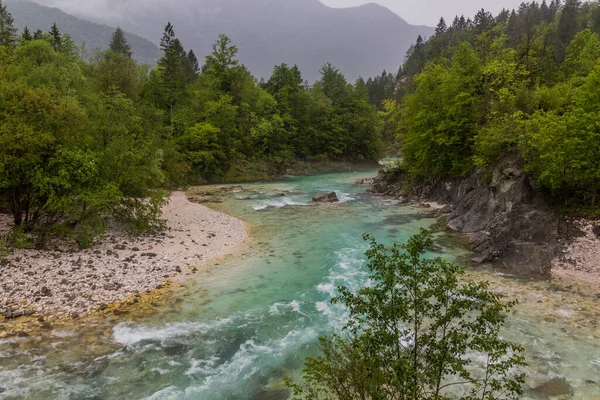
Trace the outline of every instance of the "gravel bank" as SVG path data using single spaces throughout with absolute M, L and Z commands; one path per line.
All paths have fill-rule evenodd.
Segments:
M 573 239 L 563 250 L 561 255 L 555 259 L 553 263 L 552 274 L 557 277 L 568 278 L 585 282 L 598 287 L 600 284 L 600 224 L 587 220 L 579 220 L 574 223 L 582 234 Z
M 76 317 L 113 302 L 125 299 L 139 293 L 159 287 L 170 278 L 187 272 L 207 261 L 232 253 L 235 247 L 247 239 L 247 231 L 243 222 L 232 217 L 200 205 L 189 202 L 184 192 L 175 192 L 162 212 L 169 226 L 164 233 L 155 236 L 132 238 L 114 229 L 110 230 L 91 249 L 83 250 L 65 247 L 45 251 L 31 250 L 17 250 L 0 263 L 0 317 L 14 318 L 22 315 L 41 314 L 52 314 L 58 317 Z M 3 215 L 2 226 L 8 226 L 10 219 Z

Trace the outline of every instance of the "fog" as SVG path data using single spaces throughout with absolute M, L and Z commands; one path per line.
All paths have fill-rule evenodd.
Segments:
M 435 26 L 442 15 L 450 23 L 456 15 L 464 15 L 467 17 L 473 17 L 478 10 L 483 8 L 496 14 L 504 8 L 510 9 L 517 8 L 521 4 L 523 0 L 462 0 L 455 1 L 443 0 L 422 0 L 416 1 L 410 0 L 321 0 L 322 3 L 332 7 L 346 7 L 355 6 L 371 2 L 385 6 L 399 15 L 408 22 L 412 24 L 419 24 Z
M 457 1 L 439 0 L 422 0 L 416 1 L 410 0 L 319 0 L 330 7 L 351 7 L 371 2 L 382 5 L 393 11 L 411 24 L 417 24 L 435 26 L 439 20 L 440 16 L 444 17 L 450 23 L 455 15 L 464 15 L 471 18 L 482 7 L 496 14 L 503 8 L 517 8 L 523 0 L 461 0 Z M 127 6 L 142 7 L 151 7 L 157 3 L 174 5 L 189 2 L 193 4 L 198 4 L 199 0 L 180 0 L 176 1 L 170 0 L 34 0 L 39 3 L 57 7 L 74 14 L 94 19 L 100 17 L 116 18 L 124 8 L 131 9 Z M 302 1 L 300 0 L 270 0 L 274 1 Z M 215 1 L 229 1 L 227 0 L 211 0 Z M 252 3 L 252 0 L 245 0 Z

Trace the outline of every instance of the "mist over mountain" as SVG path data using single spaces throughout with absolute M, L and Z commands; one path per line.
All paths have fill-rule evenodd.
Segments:
M 62 32 L 69 33 L 74 41 L 79 45 L 85 44 L 87 51 L 102 50 L 108 48 L 115 27 L 88 21 L 66 13 L 56 8 L 48 7 L 28 1 L 20 0 L 5 0 L 4 2 L 14 18 L 15 26 L 20 32 L 26 25 L 32 32 L 38 29 L 47 32 L 54 22 Z M 158 45 L 140 36 L 125 32 L 125 36 L 132 49 L 134 59 L 140 63 L 154 66 L 161 55 Z
M 239 58 L 258 78 L 270 76 L 273 66 L 280 63 L 297 64 L 306 79 L 313 81 L 319 78 L 319 69 L 325 62 L 331 62 L 352 80 L 359 76 L 368 77 L 379 73 L 384 69 L 395 72 L 403 60 L 406 51 L 418 35 L 429 36 L 433 29 L 429 27 L 410 25 L 396 14 L 384 7 L 374 4 L 344 9 L 331 8 L 316 0 L 78 0 L 37 0 L 38 2 L 57 7 L 71 14 L 100 23 L 117 26 L 157 43 L 160 39 L 164 25 L 169 21 L 174 25 L 176 33 L 186 48 L 193 48 L 200 59 L 210 53 L 212 44 L 220 32 L 228 35 L 239 49 Z

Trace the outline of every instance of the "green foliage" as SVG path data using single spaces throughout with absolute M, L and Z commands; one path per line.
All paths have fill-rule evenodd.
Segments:
M 16 231 L 35 239 L 35 245 L 42 245 L 55 235 L 73 235 L 81 247 L 89 247 L 111 218 L 123 222 L 134 232 L 153 231 L 162 228 L 161 212 L 166 196 L 165 188 L 194 183 L 212 182 L 244 176 L 244 166 L 261 169 L 260 178 L 279 175 L 296 159 L 319 157 L 324 159 L 375 160 L 380 150 L 380 121 L 376 109 L 369 104 L 366 92 L 348 84 L 342 74 L 330 64 L 323 68 L 323 79 L 312 89 L 305 85 L 297 67 L 278 66 L 265 90 L 237 59 L 237 49 L 226 36 L 220 34 L 202 70 L 193 51 L 185 51 L 170 22 L 165 28 L 161 44 L 163 55 L 154 71 L 136 64 L 131 57 L 131 50 L 122 30 L 115 30 L 108 49 L 84 60 L 68 34 L 63 34 L 55 23 L 48 34 L 24 32 L 20 42 L 10 49 L 0 45 L 0 186 L 3 204 L 13 215 Z M 10 15 L 0 14 L 8 22 Z
M 114 52 L 122 55 L 128 58 L 132 58 L 132 53 L 131 48 L 126 39 L 123 30 L 119 27 L 117 27 L 114 32 L 111 41 L 109 45 L 109 49 Z
M 501 296 L 491 291 L 487 283 L 463 283 L 459 279 L 464 272 L 463 268 L 438 258 L 429 259 L 424 252 L 432 245 L 431 233 L 423 230 L 404 244 L 386 248 L 367 235 L 372 247 L 367 252 L 370 285 L 356 292 L 344 287 L 338 288 L 340 294 L 331 302 L 346 305 L 350 314 L 343 334 L 320 339 L 322 355 L 307 358 L 304 374 L 304 386 L 293 386 L 298 399 L 447 399 L 460 392 L 460 399 L 519 399 L 522 395 L 523 375 L 518 373 L 518 367 L 525 365 L 521 347 L 501 339 L 500 332 L 505 323 L 507 313 L 514 303 L 503 303 Z
M 177 139 L 180 150 L 191 165 L 192 170 L 195 175 L 198 182 L 202 182 L 203 178 L 207 180 L 211 180 L 218 177 L 220 173 L 220 167 L 224 162 L 226 158 L 226 154 L 219 144 L 219 137 L 220 129 L 206 123 L 199 123 L 187 129 L 185 133 Z
M 53 23 L 51 29 L 49 33 L 50 42 L 54 50 L 57 51 L 61 48 L 62 42 L 62 36 L 56 24 L 57 23 Z
M 481 9 L 473 20 L 457 17 L 449 27 L 441 20 L 435 36 L 425 42 L 421 39 L 411 48 L 397 80 L 395 94 L 386 96 L 396 104 L 384 103 L 385 137 L 397 131 L 404 158 L 404 168 L 412 178 L 423 181 L 468 174 L 474 167 L 488 168 L 509 153 L 515 153 L 525 161 L 527 171 L 555 201 L 570 207 L 587 205 L 593 208 L 597 203 L 598 181 L 597 175 L 598 89 L 598 65 L 600 58 L 599 18 L 600 4 L 596 1 L 583 4 L 578 0 L 567 0 L 563 6 L 557 1 L 540 4 L 536 2 L 523 3 L 515 12 L 504 11 L 495 17 Z
M 449 69 L 436 64 L 429 67 L 416 78 L 417 89 L 406 97 L 403 118 L 404 131 L 401 135 L 405 159 L 413 175 L 425 178 L 437 176 L 460 175 L 468 172 L 472 165 L 470 157 L 476 129 L 477 111 L 476 94 L 479 89 L 481 72 L 480 61 L 469 43 L 464 43 L 455 55 Z
M 1 0 L 0 1 L 0 46 L 11 47 L 15 45 L 16 39 L 16 29 L 14 26 L 14 21 L 12 15 L 8 11 L 5 5 L 3 5 Z
M 110 93 L 95 92 L 94 78 L 87 77 L 79 59 L 70 52 L 64 52 L 65 36 L 58 51 L 46 40 L 32 40 L 21 43 L 0 67 L 0 93 L 0 186 L 4 201 L 14 217 L 16 238 L 34 233 L 36 245 L 43 245 L 53 234 L 73 235 L 81 246 L 87 247 L 106 225 L 106 219 L 112 217 L 119 218 L 137 230 L 153 228 L 161 224 L 158 206 L 165 194 L 157 195 L 164 182 L 160 126 L 152 128 L 145 126 L 140 109 L 114 85 L 105 90 Z

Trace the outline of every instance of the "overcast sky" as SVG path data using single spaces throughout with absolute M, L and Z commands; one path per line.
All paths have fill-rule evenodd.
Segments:
M 395 12 L 408 22 L 412 24 L 435 26 L 442 15 L 448 22 L 452 21 L 455 15 L 463 15 L 473 17 L 479 9 L 483 8 L 496 14 L 503 8 L 517 8 L 523 0 L 455 0 L 453 1 L 447 0 L 340 0 L 319 0 L 323 3 L 333 7 L 342 7 L 355 6 L 372 2 L 380 4 L 390 9 Z

